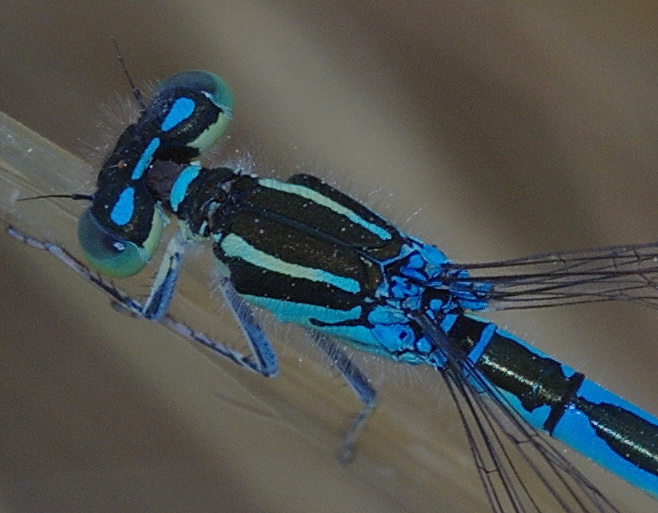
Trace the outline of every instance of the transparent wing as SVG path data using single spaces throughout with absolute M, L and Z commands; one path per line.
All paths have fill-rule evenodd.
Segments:
M 445 284 L 469 293 L 478 299 L 489 302 L 493 310 L 534 308 L 572 304 L 625 300 L 658 309 L 658 242 L 639 245 L 617 246 L 560 253 L 553 253 L 497 262 L 468 264 L 450 264 L 446 273 Z M 458 271 L 468 271 L 469 277 L 457 276 Z
M 448 364 L 441 374 L 458 411 L 473 458 L 478 475 L 493 512 L 498 513 L 551 513 L 557 511 L 568 513 L 621 513 L 618 509 L 571 463 L 554 446 L 552 440 L 529 425 L 508 406 L 505 400 L 474 367 L 471 361 L 451 343 L 446 334 L 424 315 L 417 318 L 424 331 L 434 339 L 445 353 Z

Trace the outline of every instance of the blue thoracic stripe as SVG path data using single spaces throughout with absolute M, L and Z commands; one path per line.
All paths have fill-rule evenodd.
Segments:
M 177 99 L 172 106 L 162 124 L 161 129 L 166 132 L 174 128 L 179 124 L 190 117 L 194 111 L 195 107 L 195 102 L 189 98 L 182 97 Z
M 345 216 L 352 222 L 368 230 L 378 237 L 383 240 L 388 240 L 392 237 L 389 232 L 367 221 L 353 211 L 329 198 L 305 187 L 273 179 L 260 179 L 259 182 L 262 186 L 297 195 L 305 198 L 318 204 L 326 207 L 341 215 Z
M 131 219 L 133 215 L 135 207 L 135 191 L 133 187 L 126 187 L 120 194 L 118 199 L 111 211 L 110 216 L 111 221 L 119 226 L 126 225 Z
M 362 314 L 362 307 L 358 306 L 348 310 L 340 310 L 332 308 L 302 303 L 294 303 L 284 300 L 258 296 L 242 295 L 251 303 L 266 309 L 272 313 L 279 322 L 297 322 L 300 318 L 305 320 L 304 326 L 317 328 L 317 324 L 310 321 L 310 319 L 322 319 L 322 322 L 328 324 L 338 324 L 358 320 Z M 370 332 L 363 332 L 363 335 L 370 340 L 374 340 Z M 359 329 L 364 326 L 358 325 Z
M 227 257 L 238 257 L 256 266 L 286 275 L 293 279 L 304 279 L 317 282 L 323 282 L 334 286 L 347 292 L 356 293 L 360 292 L 360 285 L 358 281 L 353 279 L 340 276 L 327 272 L 321 269 L 314 269 L 283 261 L 264 252 L 252 246 L 242 238 L 234 234 L 228 234 L 221 241 L 221 247 Z
M 190 165 L 184 169 L 174 183 L 170 195 L 170 204 L 173 211 L 176 212 L 180 204 L 185 198 L 190 183 L 198 177 L 201 168 L 197 165 Z
M 133 180 L 137 180 L 141 179 L 143 175 L 153 161 L 153 157 L 160 145 L 160 138 L 154 137 L 147 146 L 147 147 L 141 155 L 137 163 L 134 168 L 131 178 Z

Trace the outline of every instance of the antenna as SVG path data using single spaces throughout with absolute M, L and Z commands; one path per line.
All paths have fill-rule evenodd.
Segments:
M 140 107 L 140 114 L 142 114 L 147 110 L 140 91 L 135 85 L 129 73 L 115 36 L 110 36 L 116 51 L 118 60 L 131 88 L 133 95 Z
M 35 197 L 20 198 L 16 201 L 24 201 L 40 199 L 55 198 L 65 198 L 75 200 L 82 200 L 93 201 L 94 195 L 82 194 L 75 193 L 73 194 L 56 194 L 33 196 Z

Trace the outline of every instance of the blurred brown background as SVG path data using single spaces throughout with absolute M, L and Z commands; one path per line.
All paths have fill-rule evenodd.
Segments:
M 0 8 L 0 109 L 95 166 L 121 129 L 129 91 L 109 37 L 117 38 L 133 78 L 139 85 L 191 67 L 217 71 L 233 86 L 236 98 L 235 120 L 224 152 L 252 152 L 261 175 L 278 169 L 282 176 L 301 170 L 325 176 L 424 239 L 435 243 L 457 261 L 484 261 L 554 250 L 656 240 L 658 102 L 657 21 L 654 2 L 585 7 L 571 2 L 459 2 L 143 1 L 67 1 L 30 3 L 6 0 Z M 361 438 L 355 464 L 339 469 L 334 460 L 345 425 L 358 406 L 340 380 L 311 352 L 280 339 L 298 338 L 294 331 L 275 327 L 282 360 L 281 378 L 268 381 L 224 363 L 213 363 L 166 330 L 117 315 L 100 295 L 52 259 L 0 235 L 0 510 L 10 512 L 41 511 L 486 511 L 459 434 L 438 378 L 432 372 L 371 365 L 381 393 L 380 408 Z M 658 413 L 655 370 L 658 315 L 631 304 L 498 314 L 500 323 L 653 413 Z M 628 511 L 653 511 L 657 503 L 585 462 L 582 469 Z M 46 236 L 59 230 L 74 235 L 74 225 L 51 227 L 46 203 L 44 219 L 26 219 Z M 214 315 L 214 296 L 189 285 L 187 294 Z M 214 333 L 241 346 L 236 334 L 227 335 L 221 316 Z M 94 176 L 79 177 L 80 190 L 91 191 Z M 21 222 L 23 204 L 15 207 L 10 221 Z M 145 293 L 148 274 L 132 281 Z

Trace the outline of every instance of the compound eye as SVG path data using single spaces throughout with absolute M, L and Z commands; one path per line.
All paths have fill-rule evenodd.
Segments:
M 216 106 L 225 111 L 231 113 L 233 108 L 233 94 L 229 86 L 222 78 L 215 74 L 207 71 L 197 70 L 193 70 L 175 74 L 159 83 L 153 93 L 153 97 L 166 96 L 171 95 L 174 90 L 181 89 L 202 94 L 212 101 Z
M 87 209 L 80 218 L 78 228 L 78 237 L 83 252 L 90 265 L 99 272 L 106 275 L 116 277 L 126 277 L 137 273 L 149 262 L 156 250 L 162 233 L 163 223 L 159 212 L 155 211 L 151 230 L 148 237 L 141 246 L 113 233 L 99 223 L 96 217 L 92 214 L 91 209 Z
M 162 104 L 167 104 L 166 116 L 160 128 L 165 132 L 179 129 L 181 138 L 186 146 L 200 153 L 207 151 L 225 132 L 232 117 L 233 105 L 233 94 L 229 86 L 218 75 L 205 71 L 186 71 L 172 76 L 161 82 L 154 92 L 152 103 L 149 109 L 154 109 L 156 113 Z

